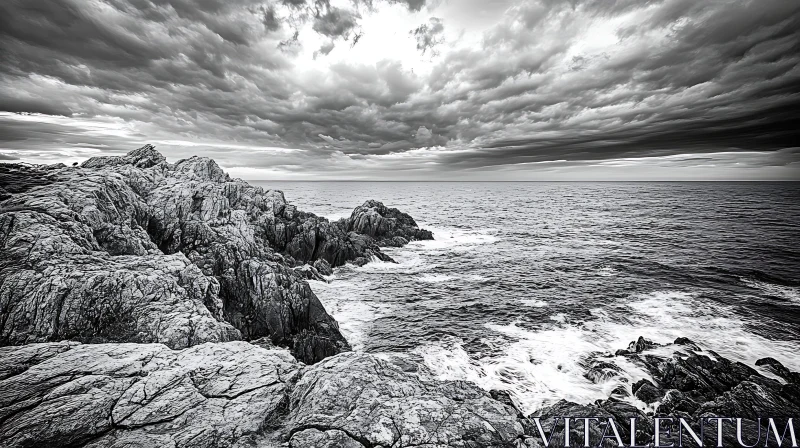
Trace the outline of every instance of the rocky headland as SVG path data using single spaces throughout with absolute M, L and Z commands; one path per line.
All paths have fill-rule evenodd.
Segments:
M 95 157 L 76 167 L 0 164 L 0 446 L 18 447 L 434 447 L 545 446 L 533 418 L 540 418 L 551 446 L 563 446 L 565 427 L 548 423 L 558 416 L 611 418 L 620 423 L 621 437 L 627 442 L 630 417 L 640 418 L 636 443 L 645 444 L 652 440 L 654 418 L 660 415 L 692 419 L 711 416 L 742 417 L 747 444 L 770 430 L 759 417 L 797 417 L 800 413 L 800 375 L 769 357 L 750 367 L 702 349 L 702 343 L 681 338 L 666 346 L 641 338 L 615 353 L 595 353 L 583 360 L 589 380 L 599 382 L 620 372 L 614 360 L 623 358 L 644 368 L 651 377 L 617 389 L 608 399 L 585 405 L 562 401 L 525 416 L 518 411 L 512 398 L 502 391 L 485 391 L 470 382 L 438 380 L 421 364 L 410 359 L 352 352 L 336 323 L 310 289 L 307 279 L 325 279 L 337 265 L 392 259 L 380 249 L 434 237 L 419 227 L 411 216 L 373 200 L 355 209 L 350 217 L 334 222 L 297 210 L 280 191 L 263 189 L 229 177 L 212 159 L 194 157 L 171 164 L 149 144 L 122 157 Z M 592 445 L 616 446 L 599 425 L 589 428 Z M 583 446 L 584 428 L 579 421 L 569 428 L 574 446 Z M 736 442 L 735 431 L 726 431 L 726 443 Z M 715 442 L 716 431 L 706 430 L 706 439 Z

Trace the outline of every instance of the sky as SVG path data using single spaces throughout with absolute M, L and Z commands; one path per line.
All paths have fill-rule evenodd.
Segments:
M 0 162 L 73 163 L 98 155 L 118 155 L 151 142 L 172 162 L 195 155 L 212 157 L 234 176 L 249 179 L 316 180 L 800 180 L 800 0 L 529 0 L 2 0 L 0 12 Z

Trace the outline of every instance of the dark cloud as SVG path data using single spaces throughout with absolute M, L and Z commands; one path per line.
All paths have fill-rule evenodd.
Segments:
M 433 54 L 436 55 L 435 47 L 445 42 L 442 35 L 444 31 L 443 21 L 439 18 L 431 17 L 429 23 L 420 25 L 409 33 L 415 38 L 417 45 L 417 49 L 421 51 L 423 55 L 428 51 Z
M 281 25 L 281 21 L 278 17 L 274 6 L 270 5 L 269 6 L 260 8 L 263 14 L 262 21 L 266 29 L 270 31 L 276 31 L 280 29 Z
M 128 0 L 86 1 L 4 0 L 0 10 L 0 111 L 42 114 L 42 118 L 6 114 L 0 121 L 2 145 L 1 157 L 15 157 L 23 152 L 76 154 L 59 148 L 84 148 L 88 151 L 122 151 L 145 141 L 195 142 L 232 166 L 261 166 L 259 146 L 301 150 L 269 155 L 275 166 L 317 168 L 331 167 L 384 166 L 415 170 L 422 164 L 433 171 L 497 169 L 543 163 L 551 167 L 627 158 L 693 155 L 669 161 L 674 166 L 698 163 L 721 152 L 776 155 L 741 159 L 758 166 L 786 166 L 797 163 L 797 147 L 800 111 L 800 3 L 781 0 L 750 2 L 698 2 L 686 0 L 618 1 L 530 1 L 511 5 L 500 22 L 486 28 L 474 45 L 459 45 L 456 26 L 446 16 L 431 18 L 405 38 L 424 55 L 430 71 L 416 72 L 389 52 L 370 62 L 335 58 L 374 43 L 372 33 L 354 49 L 377 3 L 353 1 L 352 10 L 331 6 L 328 1 L 272 0 Z M 438 12 L 423 1 L 381 1 L 404 4 L 409 11 Z
M 358 14 L 352 11 L 334 7 L 329 7 L 327 11 L 315 18 L 312 29 L 322 35 L 333 38 L 349 36 L 357 25 L 357 21 L 360 17 Z
M 335 45 L 333 41 L 331 41 L 322 45 L 314 54 L 315 58 L 321 55 L 327 55 L 334 49 Z

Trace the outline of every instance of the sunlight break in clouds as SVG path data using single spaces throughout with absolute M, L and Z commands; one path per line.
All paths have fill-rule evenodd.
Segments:
M 150 142 L 172 161 L 198 153 L 215 158 L 221 165 L 246 178 L 327 179 L 497 179 L 501 180 L 660 179 L 800 179 L 797 123 L 800 79 L 800 3 L 785 0 L 700 2 L 684 0 L 641 1 L 377 0 L 233 0 L 84 0 L 8 0 L 0 3 L 0 49 L 4 62 L 0 70 L 0 161 L 43 163 L 80 161 L 97 154 L 118 154 Z

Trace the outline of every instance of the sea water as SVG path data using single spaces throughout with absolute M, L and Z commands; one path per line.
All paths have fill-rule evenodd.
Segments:
M 374 261 L 362 267 L 347 265 L 336 269 L 329 283 L 314 281 L 309 283 L 356 351 L 418 359 L 442 379 L 470 380 L 485 388 L 506 390 L 526 413 L 563 398 L 583 404 L 608 397 L 619 385 L 625 388 L 648 373 L 614 352 L 641 336 L 663 344 L 687 336 L 708 350 L 751 365 L 761 357 L 772 356 L 796 371 L 800 366 L 800 183 L 667 183 L 403 182 L 252 182 L 282 191 L 299 209 L 335 220 L 349 215 L 353 208 L 372 198 L 413 215 L 420 227 L 432 230 L 435 239 L 384 250 L 399 263 Z M 620 374 L 600 380 L 587 378 L 587 359 L 597 357 L 620 367 Z

